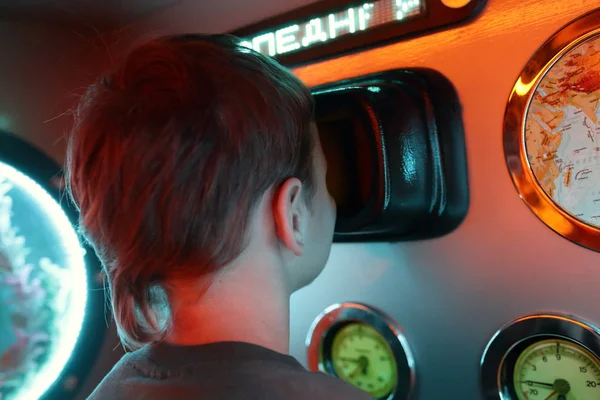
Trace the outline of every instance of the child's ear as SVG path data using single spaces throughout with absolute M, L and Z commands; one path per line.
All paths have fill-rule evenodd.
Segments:
M 273 202 L 273 213 L 276 229 L 276 233 L 278 238 L 285 247 L 299 257 L 303 254 L 307 210 L 303 200 L 303 186 L 299 179 L 295 178 L 289 178 L 275 192 Z

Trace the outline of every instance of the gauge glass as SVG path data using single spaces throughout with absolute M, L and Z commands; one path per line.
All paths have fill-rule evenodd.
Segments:
M 600 228 L 600 214 L 598 210 L 600 174 L 600 109 L 598 105 L 600 98 L 600 36 L 596 36 L 571 49 L 551 67 L 542 79 L 531 100 L 526 118 L 525 140 L 527 157 L 532 171 L 541 187 L 553 202 L 579 220 L 593 227 Z
M 514 387 L 519 400 L 600 400 L 600 360 L 590 352 L 574 342 L 558 339 L 538 341 L 524 350 L 517 360 L 514 372 Z
M 331 361 L 336 375 L 345 381 L 367 392 L 376 399 L 388 396 L 394 389 L 397 384 L 397 369 L 396 360 L 392 350 L 387 342 L 377 330 L 368 324 L 360 323 L 351 323 L 346 325 L 337 332 L 333 340 L 331 352 Z

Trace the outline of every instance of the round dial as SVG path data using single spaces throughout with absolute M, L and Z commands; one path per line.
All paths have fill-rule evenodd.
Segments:
M 569 51 L 552 66 L 540 82 L 532 98 L 526 119 L 525 140 L 527 157 L 532 171 L 541 187 L 554 202 L 576 218 L 592 226 L 600 227 L 600 217 L 597 206 L 599 195 L 597 188 L 600 181 L 600 146 L 597 139 L 600 134 L 600 122 L 597 116 L 597 105 L 600 98 L 600 36 L 595 36 Z
M 397 384 L 397 365 L 393 352 L 386 340 L 372 326 L 362 323 L 350 323 L 341 328 L 334 337 L 331 350 L 331 361 L 335 374 L 345 381 L 367 392 L 373 397 L 380 398 L 387 396 L 392 392 Z
M 526 348 L 517 359 L 514 372 L 514 387 L 519 400 L 600 400 L 600 360 L 590 352 L 574 342 L 557 339 L 539 341 Z

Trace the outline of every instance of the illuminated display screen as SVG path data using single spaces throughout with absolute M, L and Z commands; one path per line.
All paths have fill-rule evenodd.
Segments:
M 104 308 L 103 280 L 99 279 L 100 263 L 91 248 L 81 241 L 76 228 L 78 214 L 70 202 L 63 198 L 64 188 L 60 166 L 42 152 L 14 135 L 0 130 L 0 400 L 72 399 L 84 382 L 93 366 L 106 330 Z
M 301 64 L 343 54 L 348 51 L 354 52 L 390 40 L 398 41 L 411 36 L 424 35 L 470 19 L 484 9 L 485 0 L 372 0 L 367 2 L 359 0 L 321 0 L 305 6 L 238 29 L 230 33 L 242 39 L 243 45 L 276 59 L 281 63 L 288 66 Z
M 74 229 L 58 203 L 40 186 L 28 176 L 6 164 L 0 162 L 0 235 L 0 299 L 4 300 L 0 309 L 0 329 L 2 333 L 0 343 L 0 376 L 6 385 L 0 384 L 0 398 L 14 400 L 39 398 L 59 376 L 68 361 L 75 346 L 84 319 L 88 288 L 83 253 Z
M 303 20 L 262 31 L 250 37 L 243 37 L 243 45 L 268 56 L 278 56 L 293 53 L 332 41 L 393 23 L 425 15 L 425 0 L 379 0 L 354 6 L 340 11 L 309 17 Z

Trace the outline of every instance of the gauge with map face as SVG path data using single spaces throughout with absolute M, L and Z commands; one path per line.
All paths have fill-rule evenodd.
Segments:
M 553 230 L 576 243 L 600 252 L 600 30 L 597 23 L 600 11 L 595 11 L 576 20 L 551 37 L 529 61 L 513 88 L 506 111 L 504 127 L 504 147 L 508 166 L 513 180 L 522 198 L 534 213 Z

